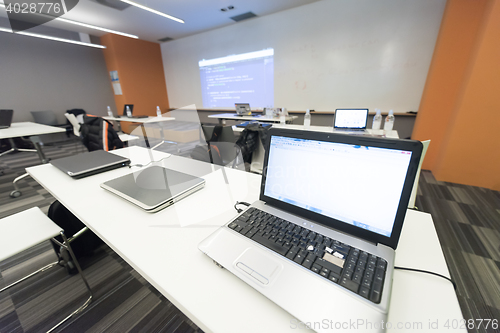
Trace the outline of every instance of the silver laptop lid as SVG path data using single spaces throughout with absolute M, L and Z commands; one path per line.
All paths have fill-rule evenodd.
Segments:
M 417 141 L 387 139 L 305 131 L 298 131 L 273 128 L 269 131 L 261 189 L 260 200 L 291 213 L 302 216 L 326 226 L 374 243 L 381 243 L 396 249 L 422 149 L 422 144 Z
M 202 188 L 205 183 L 204 179 L 162 167 L 158 166 L 151 166 L 103 183 L 99 186 L 129 201 L 147 211 L 154 212 L 160 209 L 167 207 L 176 201 Z
M 337 129 L 360 130 L 366 129 L 368 117 L 369 109 L 336 109 L 334 119 L 334 128 Z
M 0 112 L 0 128 L 7 128 L 11 126 L 13 115 L 13 110 L 9 109 L 1 109 Z
M 88 176 L 130 164 L 130 160 L 128 158 L 113 154 L 103 150 L 99 150 L 49 161 L 51 164 L 70 176 L 76 178 L 80 178 Z

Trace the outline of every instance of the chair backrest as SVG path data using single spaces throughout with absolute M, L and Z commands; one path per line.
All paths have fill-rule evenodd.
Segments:
M 73 127 L 73 131 L 75 136 L 80 136 L 80 128 L 81 126 L 77 119 L 75 115 L 70 113 L 65 113 L 65 116 L 70 123 Z
M 408 206 L 408 208 L 414 208 L 415 206 L 415 202 L 417 193 L 419 178 L 423 161 L 428 148 L 431 140 L 425 140 L 427 141 L 422 141 L 423 147 L 423 148 L 415 179 L 410 199 Z
M 232 126 L 223 126 L 219 137 L 215 139 L 218 142 L 227 142 L 234 143 L 236 142 L 236 138 L 233 131 Z M 206 141 L 211 141 L 211 139 L 213 135 L 215 127 L 214 125 L 206 125 L 202 124 L 202 131 Z
M 58 125 L 58 121 L 56 116 L 54 112 L 50 110 L 46 110 L 48 111 L 31 111 L 31 113 L 34 119 L 35 123 L 36 123 L 53 126 Z

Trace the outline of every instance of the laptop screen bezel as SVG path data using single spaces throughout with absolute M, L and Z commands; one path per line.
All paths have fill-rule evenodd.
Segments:
M 11 126 L 13 117 L 13 109 L 0 109 L 1 116 L 0 125 L 1 126 L 6 126 L 7 128 Z
M 367 127 L 368 121 L 369 109 L 367 108 L 339 108 L 335 110 L 334 119 L 334 128 L 337 129 L 346 129 L 365 130 Z M 343 127 L 337 126 L 337 111 L 339 110 L 366 110 L 365 122 L 364 127 L 354 127 L 356 128 L 350 127 Z
M 127 105 L 129 107 L 132 115 L 133 115 L 133 113 L 134 105 L 132 104 L 125 104 L 123 110 L 123 116 L 128 116 L 126 112 Z
M 270 205 L 310 220 L 332 229 L 343 232 L 348 234 L 376 244 L 380 243 L 396 249 L 400 235 L 418 166 L 423 146 L 419 141 L 361 136 L 347 135 L 319 132 L 271 128 L 268 133 L 262 178 L 260 196 L 260 200 Z M 326 216 L 273 198 L 265 195 L 265 185 L 266 181 L 271 140 L 272 136 L 278 136 L 339 143 L 343 143 L 352 145 L 369 146 L 409 151 L 412 153 L 406 176 L 400 201 L 398 206 L 392 231 L 390 237 L 385 236 Z

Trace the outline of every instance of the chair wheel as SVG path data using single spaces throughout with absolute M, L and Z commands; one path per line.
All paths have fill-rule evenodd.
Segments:
M 21 196 L 22 194 L 22 192 L 18 190 L 15 190 L 10 193 L 10 197 L 15 198 L 17 198 Z

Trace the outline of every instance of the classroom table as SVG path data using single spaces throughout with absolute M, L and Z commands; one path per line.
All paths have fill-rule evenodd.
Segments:
M 11 145 L 11 149 L 0 154 L 2 156 L 12 152 L 18 151 L 22 151 L 37 152 L 39 156 L 43 163 L 45 163 L 45 156 L 44 156 L 40 146 L 35 145 L 36 149 L 25 149 L 19 148 L 15 145 L 14 138 L 18 137 L 31 136 L 56 133 L 66 132 L 66 129 L 58 127 L 51 126 L 30 122 L 18 122 L 16 123 L 12 123 L 10 127 L 4 129 L 0 129 L 0 139 L 8 139 Z
M 126 117 L 127 116 L 118 117 L 114 117 L 106 116 L 102 118 L 110 121 L 125 122 L 140 123 L 141 133 L 134 133 L 144 137 L 148 146 L 149 146 L 148 134 L 145 128 L 145 124 L 150 124 L 163 122 L 168 121 L 172 121 L 176 119 L 172 117 L 152 117 L 152 116 L 140 118 Z M 134 139 L 139 138 L 135 135 L 129 135 L 128 140 Z M 121 126 L 119 126 L 120 136 L 127 135 L 121 132 Z M 162 137 L 162 141 L 164 139 L 163 135 L 163 131 L 161 129 L 160 133 Z
M 108 121 L 131 122 L 144 124 L 145 123 L 153 123 L 176 120 L 172 117 L 152 117 L 152 116 L 141 118 L 136 118 L 123 116 L 121 117 L 115 117 L 105 116 L 101 118 L 108 120 Z
M 235 113 L 224 113 L 222 114 L 214 114 L 207 117 L 212 118 L 218 119 L 221 125 L 225 124 L 225 120 L 244 121 L 254 121 L 274 123 L 280 123 L 280 117 L 269 117 L 265 115 L 257 114 L 249 116 L 240 116 Z M 289 116 L 291 115 L 285 117 L 286 123 L 293 123 L 294 120 L 298 118 L 298 116 Z
M 186 158 L 155 151 L 150 152 L 140 147 L 130 147 L 113 151 L 117 155 L 130 157 L 132 165 L 149 163 L 151 154 L 158 163 L 171 169 L 202 177 L 206 180 L 206 187 L 156 214 L 148 213 L 99 187 L 102 182 L 130 173 L 130 168 L 121 168 L 77 180 L 68 176 L 49 164 L 26 169 L 32 177 L 73 213 L 151 284 L 201 328 L 206 332 L 298 332 L 293 326 L 294 318 L 241 280 L 227 271 L 216 266 L 211 259 L 198 250 L 197 245 L 218 228 L 237 214 L 233 207 L 236 201 L 252 202 L 258 199 L 262 176 L 233 169 L 223 168 Z M 427 331 L 429 323 L 438 321 L 441 329 L 447 319 L 459 321 L 463 319 L 454 289 L 449 281 L 427 274 L 403 271 L 395 271 L 390 310 L 388 320 L 395 324 L 414 325 L 415 329 L 405 329 L 406 333 Z M 396 255 L 396 265 L 424 269 L 450 276 L 430 214 L 408 210 Z M 446 332 L 466 332 L 459 329 L 451 329 Z M 393 329 L 388 332 L 401 332 L 402 330 Z M 418 323 L 422 324 L 424 329 L 419 329 Z
M 18 137 L 33 136 L 47 134 L 66 132 L 66 129 L 58 127 L 51 126 L 30 122 L 17 122 L 11 124 L 10 128 L 0 129 L 0 139 L 8 139 L 8 140 L 12 148 L 4 152 L 0 153 L 0 157 L 10 153 L 19 151 L 24 152 L 36 152 L 38 155 L 42 163 L 46 163 L 49 161 L 45 156 L 42 149 L 42 145 L 38 142 L 34 141 L 35 149 L 30 149 L 18 148 L 15 143 L 14 138 Z M 23 175 L 13 180 L 14 191 L 10 192 L 10 196 L 14 198 L 18 197 L 22 194 L 16 183 L 26 177 L 26 175 Z M 0 176 L 3 172 L 0 169 Z

